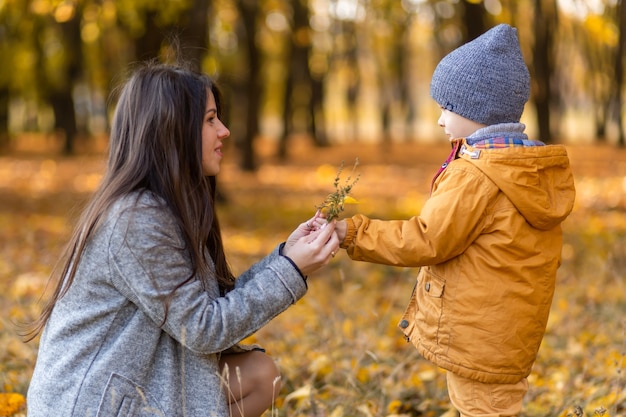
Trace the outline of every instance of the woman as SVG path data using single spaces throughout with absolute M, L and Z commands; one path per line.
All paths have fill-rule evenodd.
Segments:
M 29 416 L 229 416 L 259 416 L 270 406 L 279 388 L 278 372 L 272 360 L 260 350 L 245 350 L 236 343 L 260 328 L 306 293 L 306 276 L 328 263 L 339 244 L 333 225 L 314 231 L 303 222 L 282 245 L 235 280 L 226 262 L 215 206 L 216 176 L 220 170 L 223 140 L 230 134 L 219 118 L 220 104 L 216 88 L 208 77 L 173 65 L 147 64 L 137 70 L 122 89 L 113 119 L 108 164 L 102 183 L 86 208 L 69 243 L 59 271 L 54 275 L 58 283 L 36 326 L 35 333 L 42 331 L 38 358 L 28 394 Z

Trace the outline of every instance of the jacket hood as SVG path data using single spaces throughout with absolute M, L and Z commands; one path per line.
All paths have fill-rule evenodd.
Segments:
M 548 230 L 560 224 L 572 212 L 575 196 L 575 186 L 566 149 L 561 145 L 535 146 L 529 147 L 521 146 L 493 149 L 475 149 L 464 142 L 459 153 L 460 157 L 469 161 L 482 171 L 512 202 L 524 218 L 534 227 L 541 230 Z

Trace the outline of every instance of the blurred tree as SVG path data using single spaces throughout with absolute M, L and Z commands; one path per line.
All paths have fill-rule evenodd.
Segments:
M 500 8 L 498 16 L 499 20 L 505 22 L 509 22 L 514 27 L 518 28 L 518 34 L 519 32 L 519 21 L 525 21 L 524 16 L 520 16 L 519 12 L 520 4 L 520 0 L 499 0 Z
M 192 0 L 190 6 L 184 15 L 180 25 L 182 29 L 180 36 L 186 57 L 196 66 L 196 70 L 201 70 L 203 61 L 207 54 L 209 46 L 208 37 L 208 22 L 209 12 L 212 6 L 211 0 Z
M 81 34 L 81 21 L 82 11 L 77 4 L 73 11 L 60 12 L 58 7 L 56 20 L 61 30 L 61 39 L 64 55 L 61 77 L 58 84 L 52 85 L 48 93 L 48 99 L 53 109 L 55 121 L 55 128 L 63 132 L 65 136 L 63 151 L 67 156 L 75 152 L 75 140 L 78 132 L 76 120 L 76 112 L 73 92 L 74 88 L 83 75 L 83 61 Z M 61 13 L 72 14 L 66 19 Z
M 128 62 L 136 62 L 134 46 L 127 29 L 120 21 L 120 15 L 113 0 L 86 1 L 81 24 L 81 34 L 83 42 L 83 53 L 85 70 L 83 75 L 84 81 L 77 99 L 88 105 L 88 111 L 80 112 L 81 103 L 77 107 L 79 111 L 77 123 L 91 134 L 104 134 L 108 133 L 109 121 L 107 110 L 107 99 L 114 99 L 111 93 L 127 71 Z
M 554 65 L 553 61 L 554 53 L 554 37 L 558 20 L 556 0 L 534 0 L 534 15 L 533 28 L 535 39 L 533 50 L 532 72 L 532 86 L 531 93 L 536 109 L 538 130 L 538 134 L 542 141 L 549 143 L 553 141 L 550 112 L 554 108 L 557 95 L 553 90 L 551 80 L 554 73 Z
M 358 100 L 362 87 L 362 81 L 361 69 L 359 63 L 359 57 L 358 28 L 356 23 L 351 17 L 348 19 L 337 19 L 334 26 L 335 34 L 335 52 L 331 58 L 331 65 L 335 64 L 335 70 L 339 71 L 344 74 L 344 80 L 346 84 L 345 96 L 350 128 L 348 135 L 349 139 L 354 141 L 358 141 L 359 126 L 358 121 Z
M 257 0 L 237 0 L 236 3 L 240 14 L 242 27 L 245 37 L 245 49 L 248 62 L 246 67 L 247 71 L 246 77 L 243 83 L 243 90 L 246 94 L 246 99 L 245 124 L 246 128 L 243 139 L 240 144 L 241 145 L 242 157 L 240 165 L 243 170 L 250 171 L 257 169 L 257 163 L 254 148 L 254 142 L 259 132 L 259 121 L 261 105 L 261 78 L 262 74 L 261 69 L 261 51 L 256 42 L 256 36 L 258 28 L 258 22 L 260 6 Z
M 310 59 L 312 51 L 312 30 L 309 24 L 310 16 L 307 3 L 302 0 L 290 0 L 292 12 L 292 28 L 287 46 L 286 59 L 287 73 L 284 90 L 282 123 L 283 127 L 278 146 L 278 156 L 282 159 L 287 158 L 288 140 L 290 135 L 294 133 L 294 118 L 296 107 L 305 104 L 307 119 L 306 133 L 312 136 L 315 145 L 324 146 L 328 144 L 323 117 L 323 90 L 317 86 L 310 68 Z M 298 97 L 297 91 L 303 97 Z
M 394 114 L 404 112 L 404 140 L 411 140 L 413 135 L 410 129 L 414 122 L 415 110 L 411 95 L 410 76 L 408 72 L 409 50 L 409 33 L 414 20 L 414 14 L 406 12 L 402 4 L 393 0 L 380 0 L 372 3 L 369 12 L 375 19 L 368 19 L 374 28 L 372 31 L 373 53 L 376 61 L 379 104 L 381 119 L 382 133 L 381 142 L 383 150 L 388 150 L 393 140 L 392 129 Z
M 309 70 L 310 78 L 311 98 L 309 106 L 309 113 L 311 128 L 315 142 L 319 146 L 325 146 L 329 144 L 326 119 L 324 106 L 325 96 L 324 90 L 325 86 L 325 81 L 329 64 L 328 52 L 324 50 L 326 48 L 317 47 L 309 50 Z M 314 33 L 312 41 L 315 43 L 320 43 L 324 44 L 327 42 L 316 42 L 316 39 L 322 38 L 326 38 L 328 34 Z
M 75 141 L 77 133 L 76 115 L 73 90 L 83 73 L 83 61 L 80 25 L 81 17 L 81 11 L 74 3 L 62 3 L 56 6 L 50 5 L 50 9 L 43 9 L 34 18 L 33 33 L 37 64 L 35 68 L 39 96 L 49 104 L 53 111 L 55 133 L 63 136 L 63 153 L 68 155 L 73 153 L 75 149 Z
M 9 8 L 0 6 L 0 56 L 2 56 L 5 64 L 0 67 L 0 154 L 4 153 L 8 150 L 10 142 L 9 127 L 9 111 L 10 93 L 14 63 L 13 49 L 15 45 L 16 32 L 14 15 Z
M 170 52 L 175 54 L 174 59 L 181 59 L 198 71 L 202 70 L 202 62 L 208 51 L 208 17 L 210 6 L 210 0 L 193 0 L 188 3 L 186 8 L 178 9 L 178 17 L 164 20 L 159 8 L 146 10 L 144 16 L 144 29 L 141 34 L 135 38 L 135 54 L 137 59 L 144 60 L 159 59 L 166 62 Z M 169 51 L 173 47 L 175 51 Z
M 617 88 L 619 77 L 619 58 L 624 56 L 624 50 L 620 51 L 619 40 L 620 32 L 623 28 L 619 23 L 619 4 L 615 4 L 611 1 L 605 1 L 601 9 L 593 9 L 581 3 L 581 8 L 577 11 L 568 10 L 561 19 L 559 36 L 560 52 L 556 59 L 555 63 L 567 63 L 563 65 L 556 65 L 557 77 L 554 78 L 559 81 L 559 92 L 568 98 L 567 108 L 577 111 L 584 111 L 594 125 L 594 139 L 599 142 L 606 142 L 608 125 L 615 119 L 615 109 L 620 106 L 621 99 L 616 96 L 621 93 L 622 88 Z
M 170 33 L 172 26 L 169 24 L 159 25 L 157 21 L 158 17 L 158 12 L 154 10 L 147 10 L 143 17 L 143 30 L 140 35 L 134 39 L 135 55 L 138 60 L 143 61 L 154 59 L 160 57 L 163 44 L 166 38 Z
M 141 0 L 129 1 L 117 0 L 116 5 L 120 23 L 126 30 L 129 36 L 133 41 L 135 50 L 134 54 L 135 58 L 141 61 L 154 59 L 167 60 L 170 46 L 176 47 L 175 59 L 183 59 L 200 69 L 208 48 L 208 16 L 211 5 L 211 0 L 191 0 L 183 2 L 169 2 L 161 3 Z
M 618 11 L 618 20 L 619 34 L 618 43 L 615 56 L 615 94 L 616 96 L 614 101 L 615 105 L 615 112 L 618 129 L 618 144 L 621 148 L 625 146 L 625 128 L 622 115 L 623 105 L 622 96 L 623 98 L 624 70 L 624 63 L 626 52 L 626 7 L 624 4 L 624 0 L 619 0 L 617 5 Z
M 398 25 L 398 39 L 395 45 L 395 53 L 398 61 L 397 65 L 399 88 L 399 101 L 401 108 L 405 111 L 404 123 L 405 135 L 405 141 L 412 141 L 415 137 L 413 130 L 413 126 L 416 118 L 417 110 L 412 95 L 413 91 L 410 72 L 409 47 L 410 30 L 413 23 L 413 18 L 409 15 L 402 23 Z
M 465 39 L 464 43 L 472 40 L 484 33 L 487 29 L 487 23 L 486 25 L 487 15 L 482 0 L 464 0 L 460 2 L 460 6 L 462 9 L 462 19 L 465 31 Z
M 9 149 L 10 139 L 8 126 L 9 108 L 9 99 L 10 95 L 8 82 L 0 85 L 0 154 L 4 153 Z

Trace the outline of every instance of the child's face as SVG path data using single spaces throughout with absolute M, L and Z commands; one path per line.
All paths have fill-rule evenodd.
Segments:
M 202 132 L 202 160 L 203 174 L 206 176 L 213 176 L 218 174 L 220 170 L 220 165 L 222 157 L 222 141 L 230 135 L 230 132 L 218 117 L 216 103 L 213 95 L 210 91 L 208 94 L 207 106 L 204 117 Z
M 443 128 L 446 135 L 448 135 L 450 140 L 452 140 L 469 136 L 477 130 L 487 126 L 482 124 L 475 122 L 446 109 L 442 108 L 441 116 L 438 120 L 438 125 Z

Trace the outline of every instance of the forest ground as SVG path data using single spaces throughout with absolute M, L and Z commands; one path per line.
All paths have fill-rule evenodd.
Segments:
M 405 342 L 396 326 L 411 293 L 417 270 L 352 262 L 341 252 L 326 268 L 310 277 L 308 295 L 250 339 L 263 345 L 277 361 L 283 377 L 283 390 L 269 416 L 429 416 L 452 415 L 447 397 L 444 373 L 423 359 Z M 608 145 L 588 146 L 568 146 L 577 188 L 576 209 L 564 224 L 563 259 L 547 332 L 529 381 L 531 386 L 525 402 L 525 416 L 626 416 L 625 362 L 626 340 L 626 151 Z M 360 178 L 352 194 L 361 204 L 347 207 L 345 216 L 358 212 L 381 218 L 406 218 L 419 212 L 428 195 L 431 177 L 449 150 L 444 145 L 396 144 L 387 146 L 352 143 L 314 149 L 304 138 L 294 138 L 287 163 L 274 158 L 269 142 L 259 142 L 260 168 L 252 174 L 237 169 L 237 153 L 232 144 L 226 147 L 226 157 L 218 181 L 224 196 L 220 212 L 228 259 L 237 273 L 273 249 L 299 223 L 307 219 L 332 188 L 339 163 L 345 163 L 342 179 L 348 175 L 357 156 Z M 37 343 L 22 344 L 14 323 L 30 319 L 39 311 L 38 299 L 80 207 L 99 182 L 104 165 L 103 145 L 90 148 L 73 157 L 59 157 L 54 146 L 35 139 L 25 141 L 9 155 L 0 156 L 0 391 L 25 394 L 36 356 Z

